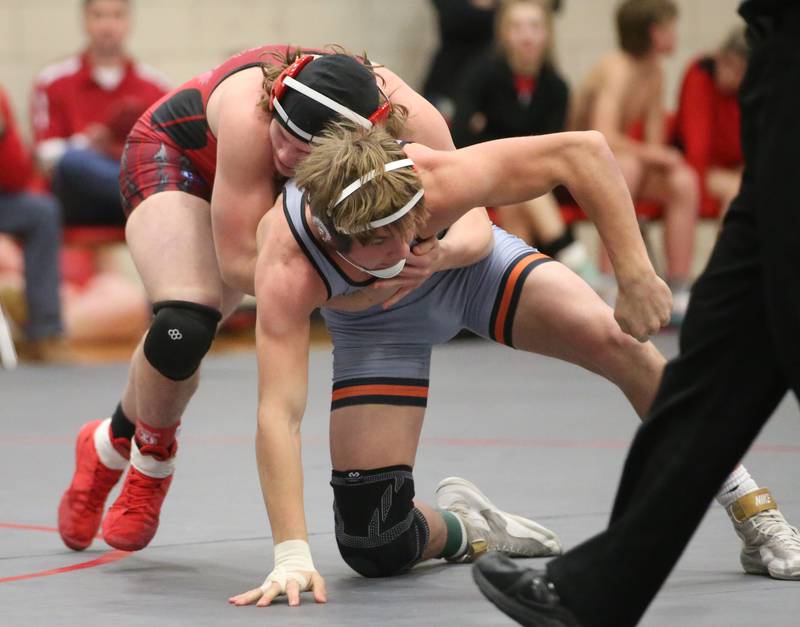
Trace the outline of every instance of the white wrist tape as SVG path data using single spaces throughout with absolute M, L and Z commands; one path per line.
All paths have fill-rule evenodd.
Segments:
M 294 580 L 299 583 L 300 591 L 308 591 L 311 581 L 307 573 L 316 570 L 311 555 L 309 544 L 303 540 L 288 540 L 274 545 L 274 568 L 261 586 L 262 591 L 266 592 L 270 587 L 272 583 L 278 583 L 281 593 L 285 593 L 288 581 Z

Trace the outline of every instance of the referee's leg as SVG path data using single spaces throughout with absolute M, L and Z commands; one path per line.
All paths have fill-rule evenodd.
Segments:
M 732 207 L 706 272 L 697 282 L 681 337 L 681 355 L 667 365 L 661 386 L 648 418 L 638 433 L 628 457 L 608 530 L 548 564 L 548 573 L 565 605 L 587 626 L 606 625 L 618 627 L 636 624 L 675 564 L 726 476 L 732 471 L 786 392 L 787 383 L 777 365 L 776 350 L 767 328 L 756 230 L 752 215 L 742 207 Z

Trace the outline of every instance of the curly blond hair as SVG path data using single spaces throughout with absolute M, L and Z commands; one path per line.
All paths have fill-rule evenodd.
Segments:
M 407 158 L 400 144 L 384 128 L 376 127 L 368 131 L 348 119 L 330 123 L 296 170 L 295 176 L 298 186 L 306 191 L 312 215 L 339 233 L 349 234 L 363 245 L 377 238 L 376 231 L 369 228 L 371 222 L 390 215 L 408 202 L 421 188 L 421 182 L 413 168 L 407 167 L 388 172 L 383 171 L 385 164 L 395 160 Z M 424 208 L 424 195 L 408 213 L 385 228 L 409 241 L 427 220 L 428 214 Z M 381 172 L 336 206 L 335 204 L 343 189 L 356 180 L 375 171 Z
M 265 62 L 261 64 L 262 76 L 262 97 L 258 104 L 261 109 L 269 113 L 273 84 L 286 68 L 303 55 L 319 53 L 321 51 L 305 50 L 300 47 L 287 46 L 285 53 L 274 51 L 269 54 L 272 62 Z M 351 53 L 342 46 L 337 44 L 331 44 L 323 47 L 322 54 L 337 54 L 346 55 L 356 59 L 362 64 L 375 76 L 381 96 L 380 105 L 389 100 L 382 88 L 385 80 L 375 73 L 375 68 L 383 67 L 378 64 L 371 64 L 366 51 L 359 57 Z M 405 106 L 393 103 L 388 117 L 382 124 L 392 136 L 399 137 L 408 117 L 408 110 Z

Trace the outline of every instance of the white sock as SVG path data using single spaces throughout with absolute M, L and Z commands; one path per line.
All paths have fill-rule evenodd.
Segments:
M 128 460 L 121 455 L 113 446 L 111 442 L 110 431 L 110 425 L 111 419 L 109 418 L 102 421 L 95 430 L 93 435 L 95 447 L 99 458 L 103 465 L 110 469 L 119 470 L 127 468 L 128 464 Z
M 758 489 L 758 486 L 749 473 L 743 465 L 739 465 L 734 471 L 725 481 L 716 499 L 722 506 L 726 508 L 743 496 Z
M 160 479 L 164 479 L 173 474 L 175 465 L 175 458 L 174 456 L 166 460 L 161 461 L 149 455 L 143 455 L 140 451 L 135 438 L 131 442 L 132 446 L 130 464 L 141 473 L 151 478 Z

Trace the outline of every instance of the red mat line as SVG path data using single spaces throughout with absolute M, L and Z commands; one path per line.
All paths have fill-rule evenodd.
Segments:
M 112 550 L 95 559 L 59 568 L 51 569 L 32 573 L 0 578 L 0 584 L 49 576 L 71 572 L 84 569 L 96 567 L 121 560 L 130 555 L 130 552 L 116 550 Z
M 94 559 L 63 567 L 31 573 L 0 578 L 0 584 L 49 576 L 100 566 L 118 561 L 130 555 L 130 552 L 118 550 L 111 550 Z M 47 532 L 58 532 L 57 528 L 46 526 L 0 522 L 0 529 L 6 529 Z M 98 534 L 98 538 L 102 537 Z

